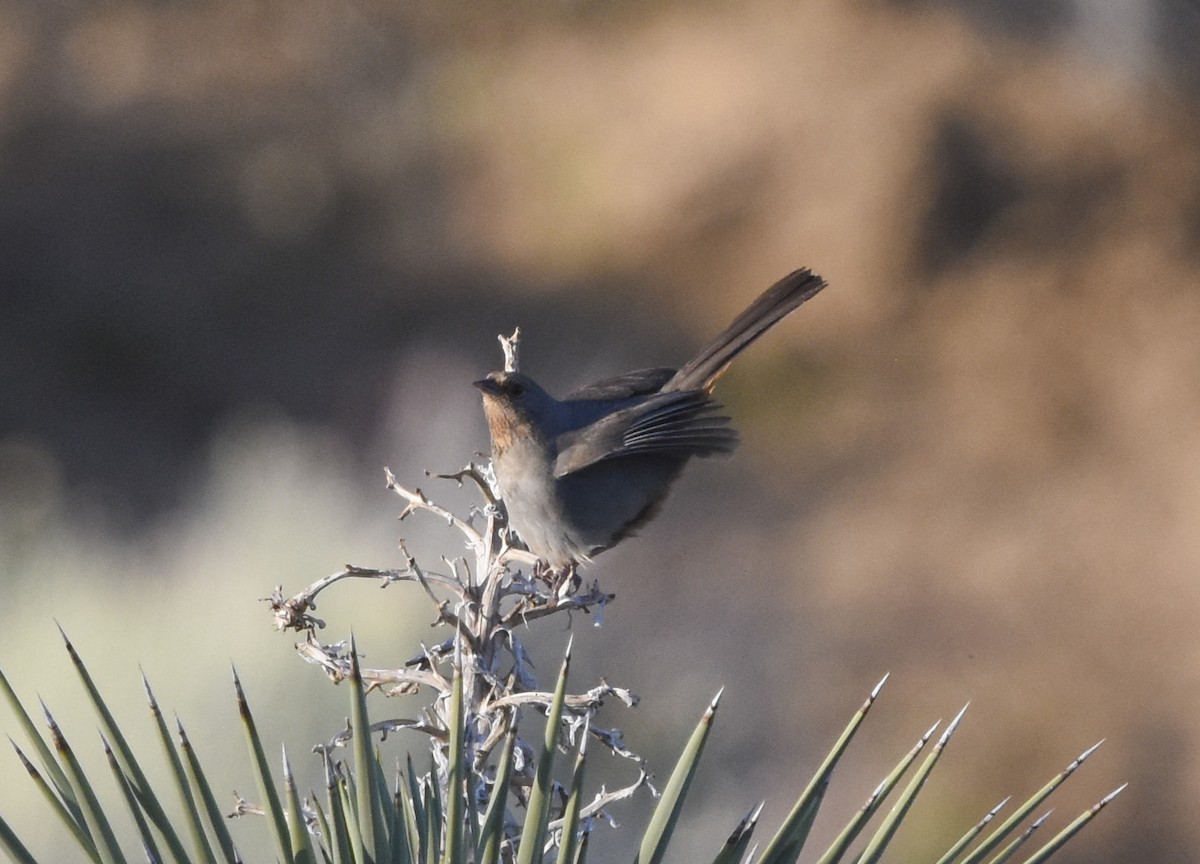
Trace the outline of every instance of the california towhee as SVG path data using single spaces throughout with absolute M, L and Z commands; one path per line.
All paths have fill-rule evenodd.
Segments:
M 738 437 L 710 394 L 716 382 L 734 357 L 789 313 L 826 286 L 824 280 L 806 268 L 790 273 L 767 290 L 681 369 L 657 368 L 638 370 L 587 386 L 559 401 L 520 372 L 494 372 L 473 384 L 481 390 L 493 448 L 493 463 L 510 521 L 530 551 L 555 569 L 574 566 L 619 542 L 656 515 L 671 486 L 691 457 L 732 453 Z

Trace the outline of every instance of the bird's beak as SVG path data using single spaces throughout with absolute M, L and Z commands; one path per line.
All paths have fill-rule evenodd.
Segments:
M 473 382 L 473 386 L 477 388 L 486 395 L 497 396 L 501 393 L 501 388 L 497 382 L 489 378 L 485 378 Z

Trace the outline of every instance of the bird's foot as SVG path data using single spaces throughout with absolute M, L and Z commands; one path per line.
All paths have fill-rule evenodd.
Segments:
M 550 586 L 560 602 L 575 595 L 583 583 L 577 572 L 576 563 L 572 563 L 555 571 L 555 580 Z
M 532 571 L 532 578 L 543 581 L 549 590 L 549 594 L 561 601 L 573 596 L 581 586 L 581 578 L 578 574 L 576 564 L 571 563 L 561 567 L 555 567 L 542 560 L 538 560 Z

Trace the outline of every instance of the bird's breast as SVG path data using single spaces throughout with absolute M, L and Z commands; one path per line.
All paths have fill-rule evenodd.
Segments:
M 585 556 L 589 550 L 582 548 L 560 498 L 559 484 L 553 474 L 553 455 L 535 441 L 513 437 L 505 449 L 497 447 L 493 455 L 495 471 L 511 524 L 531 551 L 554 566 L 560 567 Z

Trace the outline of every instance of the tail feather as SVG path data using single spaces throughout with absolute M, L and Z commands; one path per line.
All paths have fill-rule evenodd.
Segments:
M 783 318 L 825 287 L 825 281 L 806 267 L 784 277 L 769 288 L 663 386 L 662 392 L 696 390 L 710 391 L 733 358 Z

